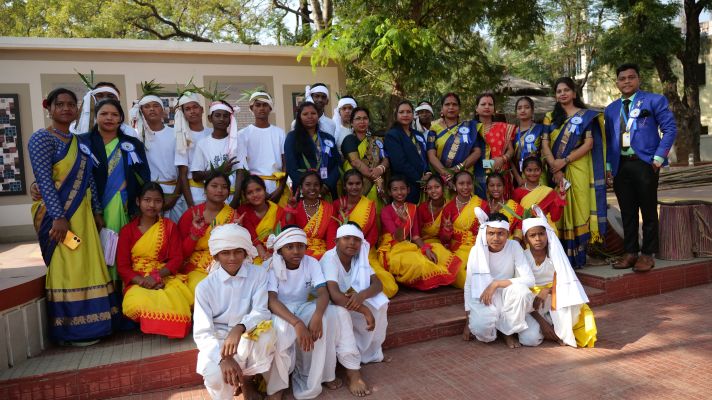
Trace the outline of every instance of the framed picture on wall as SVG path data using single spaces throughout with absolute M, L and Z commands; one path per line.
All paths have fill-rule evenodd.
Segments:
M 298 108 L 299 104 L 303 102 L 305 98 L 304 92 L 292 92 L 292 116 L 295 116 Z
M 18 94 L 0 94 L 0 195 L 22 195 L 26 193 L 26 188 L 24 182 L 24 162 L 23 158 Z

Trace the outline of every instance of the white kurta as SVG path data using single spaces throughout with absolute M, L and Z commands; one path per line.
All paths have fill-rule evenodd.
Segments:
M 238 132 L 238 146 L 245 149 L 246 161 L 251 174 L 262 176 L 270 176 L 277 172 L 282 172 L 282 156 L 284 153 L 284 143 L 286 136 L 284 130 L 271 124 L 268 128 L 259 128 L 253 125 L 249 125 Z M 268 193 L 274 192 L 277 187 L 277 181 L 273 180 L 265 180 L 266 187 Z
M 268 302 L 267 292 L 268 274 L 264 268 L 245 263 L 235 276 L 231 276 L 221 267 L 215 265 L 216 270 L 197 285 L 195 296 L 193 336 L 199 351 L 196 371 L 203 376 L 206 388 L 213 399 L 232 399 L 235 387 L 224 383 L 219 363 L 221 359 L 220 353 L 223 344 L 231 329 L 239 324 L 244 325 L 248 333 L 263 321 L 269 321 L 271 316 L 267 306 Z M 276 338 L 273 328 L 260 334 L 256 341 L 243 336 L 240 341 L 235 358 L 245 375 L 249 376 L 267 372 L 272 362 Z
M 233 166 L 233 172 L 239 169 L 248 169 L 244 148 L 239 146 L 236 138 L 234 143 L 230 144 L 230 136 L 220 139 L 216 139 L 211 135 L 200 141 L 197 146 L 194 155 L 190 168 L 191 171 L 200 171 L 209 172 L 212 167 L 218 167 L 230 158 L 235 157 L 236 162 Z M 235 183 L 235 173 L 230 173 L 230 190 L 232 194 Z M 227 203 L 231 201 L 232 196 L 229 196 Z M 229 150 L 231 154 L 227 154 Z
M 213 130 L 214 129 L 208 127 L 198 132 L 190 130 L 189 131 L 191 139 L 191 144 L 184 155 L 176 151 L 175 162 L 176 166 L 185 166 L 188 168 L 188 172 L 187 176 L 190 181 L 192 178 L 192 174 L 191 165 L 194 158 L 198 143 L 203 139 L 210 136 Z M 192 197 L 195 205 L 203 204 L 206 200 L 204 187 L 199 187 L 191 185 L 190 188 Z
M 342 144 L 345 138 L 349 135 L 354 134 L 351 132 L 353 132 L 351 128 L 342 126 L 338 126 L 337 128 L 336 126 L 336 132 L 335 139 L 337 143 L 337 148 L 340 154 L 341 154 L 341 150 Z
M 176 140 L 173 128 L 165 125 L 164 128 L 154 134 L 147 133 L 145 139 L 149 143 L 146 147 L 146 153 L 151 173 L 151 181 L 156 182 L 160 184 L 165 194 L 169 195 L 175 192 L 178 175 L 176 160 Z M 187 209 L 187 205 L 182 195 L 181 195 L 173 208 L 165 213 L 165 216 L 177 223 L 182 215 Z
M 340 319 L 348 320 L 345 308 L 341 313 L 338 307 L 328 306 L 322 321 L 323 337 L 314 343 L 314 349 L 309 352 L 303 352 L 296 342 L 297 338 L 295 328 L 278 316 L 273 316 L 274 329 L 277 336 L 276 350 L 272 366 L 267 376 L 267 394 L 273 394 L 288 387 L 290 372 L 292 375 L 292 391 L 295 399 L 309 399 L 317 397 L 322 392 L 322 383 L 335 380 L 336 357 L 348 368 L 358 369 L 358 350 L 352 337 L 352 343 L 343 343 Z M 279 300 L 308 326 L 316 307 L 315 301 L 309 301 L 309 295 L 316 295 L 316 289 L 325 285 L 325 281 L 318 260 L 305 255 L 298 269 L 292 270 L 287 269 L 287 280 L 279 281 L 271 269 L 268 290 L 277 293 Z M 352 332 L 353 328 L 348 324 L 342 332 Z M 355 367 L 351 360 L 357 357 Z
M 551 296 L 550 294 L 541 309 L 537 310 L 548 322 L 552 324 L 557 335 L 565 344 L 573 347 L 577 347 L 576 340 L 573 331 L 573 327 L 578 321 L 580 313 L 581 305 L 575 305 L 554 310 L 551 309 Z M 547 257 L 543 263 L 537 266 L 535 260 L 528 249 L 525 254 L 535 278 L 536 286 L 543 286 L 553 282 L 555 272 L 555 268 L 551 259 Z M 544 339 L 539 323 L 532 317 L 528 314 L 527 319 L 528 328 L 519 334 L 520 343 L 530 346 L 535 346 L 541 343 Z
M 473 298 L 473 271 L 474 247 L 468 260 L 466 281 L 464 289 L 465 303 L 465 310 L 469 312 L 468 326 L 477 339 L 484 342 L 490 342 L 495 340 L 497 330 L 508 336 L 523 331 L 527 328 L 526 315 L 532 311 L 533 293 L 528 289 L 534 285 L 534 277 L 527 262 L 520 244 L 513 240 L 508 240 L 503 250 L 496 253 L 489 253 L 489 267 L 492 280 L 510 280 L 511 284 L 508 287 L 497 289 L 489 306 L 482 304 L 478 298 Z
M 375 327 L 373 331 L 368 331 L 365 317 L 361 313 L 354 311 L 347 311 L 351 318 L 355 340 L 360 354 L 361 363 L 379 362 L 383 360 L 383 356 L 382 345 L 386 337 L 388 304 L 386 299 L 385 303 L 372 302 L 367 300 L 364 304 L 368 307 L 375 319 Z M 337 257 L 328 257 L 325 255 L 320 262 L 326 280 L 336 282 L 341 292 L 346 293 L 355 286 L 353 281 L 359 273 L 358 268 L 361 268 L 354 257 L 350 270 L 347 272 Z M 369 265 L 367 275 L 370 277 L 376 274 Z

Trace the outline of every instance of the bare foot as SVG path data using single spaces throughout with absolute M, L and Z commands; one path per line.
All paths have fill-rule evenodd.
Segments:
M 245 377 L 244 381 L 242 384 L 241 389 L 243 396 L 244 400 L 260 400 L 263 398 L 261 394 L 257 389 L 254 384 L 252 377 Z
M 513 334 L 514 335 L 504 335 L 504 338 L 505 342 L 510 349 L 518 348 L 522 346 L 519 342 L 517 337 Z
M 462 339 L 465 341 L 471 341 L 472 339 L 472 335 L 470 331 L 469 327 L 466 323 L 463 329 L 463 334 Z
M 393 361 L 393 358 L 390 356 L 385 356 L 384 354 L 384 357 L 382 361 L 382 362 L 389 363 Z
M 549 324 L 547 320 L 539 313 L 539 312 L 535 311 L 529 314 L 539 323 L 541 331 L 543 335 L 546 340 L 550 340 L 558 343 L 563 345 L 563 343 L 557 335 L 554 329 L 553 325 Z
M 334 390 L 339 389 L 342 385 L 343 387 L 343 381 L 339 378 L 335 378 L 334 380 L 329 382 L 325 382 L 324 385 L 330 390 Z
M 372 394 L 366 382 L 362 378 L 359 370 L 355 370 L 347 369 L 346 371 L 348 383 L 348 388 L 352 395 L 359 397 L 364 397 Z
M 279 391 L 271 395 L 267 395 L 266 399 L 269 400 L 282 400 L 283 394 L 284 391 L 282 390 Z

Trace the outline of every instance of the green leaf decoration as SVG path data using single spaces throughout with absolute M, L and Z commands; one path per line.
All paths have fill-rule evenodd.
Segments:
M 502 208 L 510 214 L 515 218 L 520 220 L 524 219 L 520 216 L 505 203 L 505 204 L 502 205 Z
M 161 92 L 164 88 L 163 86 L 155 82 L 155 78 L 150 81 L 141 81 L 141 88 L 143 96 L 154 95 L 159 96 Z
M 258 86 L 252 89 L 241 90 L 241 96 L 238 100 L 238 102 L 243 101 L 248 101 L 249 99 L 254 93 L 259 92 L 266 92 L 266 89 L 262 86 Z
M 95 71 L 91 70 L 89 75 L 85 75 L 81 73 L 75 69 L 75 73 L 76 71 L 80 78 L 80 79 L 85 86 L 90 90 L 94 90 L 94 83 L 95 77 L 94 72 Z
M 177 85 L 178 89 L 177 90 L 177 96 L 179 99 L 186 94 L 199 93 L 199 88 L 195 85 L 193 81 L 193 77 L 191 77 L 188 83 L 182 87 L 181 87 Z
M 214 102 L 221 101 L 226 101 L 229 95 L 230 94 L 226 91 L 219 90 L 219 83 L 215 82 L 211 87 L 210 83 L 207 87 L 195 88 L 201 95 L 208 99 Z

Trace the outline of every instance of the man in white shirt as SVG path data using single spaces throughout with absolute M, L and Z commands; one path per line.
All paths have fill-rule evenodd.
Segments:
M 490 342 L 496 339 L 498 331 L 505 335 L 505 341 L 510 348 L 521 347 L 515 335 L 527 329 L 526 316 L 532 309 L 533 295 L 529 288 L 533 286 L 535 280 L 520 244 L 513 240 L 508 240 L 509 232 L 509 222 L 503 214 L 497 213 L 487 216 L 481 208 L 477 207 L 475 212 L 480 222 L 480 226 L 476 240 L 468 258 L 466 282 L 464 287 L 465 309 L 469 321 L 463 333 L 464 340 L 471 340 L 471 333 L 481 342 Z
M 248 167 L 244 146 L 239 146 L 238 139 L 237 123 L 234 114 L 236 110 L 228 102 L 222 101 L 212 101 L 209 111 L 209 120 L 213 126 L 213 132 L 198 143 L 190 168 L 193 180 L 202 183 L 209 173 L 211 168 L 222 168 L 230 177 L 231 195 L 227 200 L 234 209 L 239 205 L 239 189 Z
M 336 127 L 334 136 L 337 143 L 337 148 L 341 155 L 341 146 L 346 136 L 352 134 L 351 119 L 351 113 L 357 106 L 355 99 L 351 96 L 345 96 L 340 98 L 333 112 L 333 120 Z
M 208 243 L 211 255 L 216 259 L 208 276 L 196 286 L 194 313 L 194 340 L 199 350 L 196 371 L 204 377 L 204 384 L 212 399 L 232 399 L 237 387 L 241 388 L 245 399 L 260 398 L 251 380 L 254 375 L 267 372 L 272 362 L 276 338 L 272 328 L 271 315 L 268 309 L 267 270 L 251 264 L 251 260 L 257 254 L 247 230 L 236 224 L 226 224 L 214 228 Z
M 318 125 L 320 131 L 331 134 L 333 137 L 336 132 L 336 125 L 333 120 L 325 115 L 325 109 L 329 102 L 329 91 L 324 83 L 315 83 L 311 86 L 305 86 L 305 102 L 311 102 L 315 104 L 319 116 Z M 294 129 L 295 125 L 295 121 L 293 120 L 291 125 L 291 129 Z
M 353 222 L 348 222 L 337 229 L 335 247 L 324 254 L 320 262 L 327 284 L 331 300 L 337 306 L 343 307 L 349 311 L 361 363 L 381 362 L 384 358 L 382 346 L 386 336 L 387 322 L 388 298 L 382 293 L 382 285 L 369 263 L 368 255 L 370 247 L 358 225 Z M 371 392 L 366 382 L 362 379 L 358 370 L 347 370 L 348 386 L 352 394 L 358 397 L 368 396 Z
M 165 194 L 164 210 L 165 216 L 177 223 L 182 215 L 187 209 L 187 205 L 182 195 L 182 186 L 178 178 L 178 170 L 175 162 L 176 156 L 176 138 L 173 128 L 164 124 L 164 108 L 162 99 L 155 95 L 149 94 L 142 97 L 132 110 L 133 122 L 139 138 L 144 144 L 151 174 L 151 180 L 160 184 Z
M 101 81 L 95 84 L 93 88 L 86 93 L 83 99 L 79 119 L 71 124 L 70 129 L 74 134 L 79 134 L 88 132 L 93 128 L 94 122 L 92 112 L 94 106 L 104 99 L 112 98 L 120 102 L 120 92 L 117 86 L 110 82 Z M 137 137 L 136 131 L 126 123 L 122 123 L 120 128 L 123 133 L 132 137 Z
M 291 193 L 288 189 L 286 183 L 287 178 L 284 157 L 284 148 L 285 134 L 284 130 L 269 123 L 269 116 L 273 108 L 273 100 L 267 92 L 255 92 L 250 96 L 249 103 L 250 109 L 255 118 L 255 122 L 249 125 L 238 132 L 238 147 L 245 149 L 246 161 L 251 174 L 260 176 L 264 181 L 271 201 L 284 206 Z M 279 200 L 283 199 L 282 205 Z
M 197 94 L 187 91 L 179 97 L 175 115 L 176 153 L 175 162 L 178 167 L 178 179 L 181 183 L 182 191 L 188 208 L 206 202 L 203 184 L 193 180 L 190 168 L 198 143 L 212 133 L 212 128 L 205 128 L 203 122 L 203 115 L 204 109 Z

